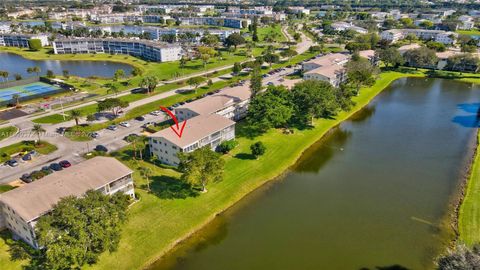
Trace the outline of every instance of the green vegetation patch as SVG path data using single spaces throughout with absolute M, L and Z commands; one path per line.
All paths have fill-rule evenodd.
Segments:
M 11 127 L 0 128 L 0 141 L 14 135 L 18 130 L 19 129 L 13 126 L 9 126 Z
M 4 162 L 10 159 L 12 155 L 22 152 L 30 151 L 34 150 L 41 154 L 46 155 L 51 153 L 57 150 L 56 146 L 45 141 L 40 141 L 37 145 L 32 141 L 24 141 L 17 143 L 1 148 L 0 149 L 0 162 Z

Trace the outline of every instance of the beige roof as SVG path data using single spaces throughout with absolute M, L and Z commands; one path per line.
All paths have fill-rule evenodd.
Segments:
M 4 203 L 14 210 L 21 218 L 28 222 L 50 211 L 51 209 L 61 198 L 69 196 L 81 196 L 87 191 L 93 189 L 97 189 L 132 172 L 129 168 L 114 158 L 106 157 L 96 157 L 60 171 L 56 172 L 36 181 L 5 193 L 0 194 L 0 202 Z
M 224 89 L 218 93 L 192 102 L 179 107 L 177 109 L 188 109 L 195 112 L 199 114 L 212 114 L 232 105 L 239 103 L 246 100 L 250 98 L 251 94 L 248 84 L 242 86 L 230 87 Z
M 398 48 L 398 51 L 403 54 L 404 53 L 409 50 L 416 49 L 422 47 L 418 44 L 416 43 L 412 43 L 414 44 L 405 45 Z
M 375 53 L 375 51 L 373 50 L 362 50 L 364 51 L 359 51 L 359 55 L 362 57 L 369 59 L 374 57 Z
M 311 60 L 306 63 L 311 63 L 316 64 L 321 66 L 334 65 L 347 61 L 350 57 L 349 55 L 338 53 L 334 53 L 332 54 L 328 54 Z
M 336 75 L 343 70 L 344 70 L 344 67 L 339 65 L 332 65 L 328 66 L 323 66 L 309 71 L 304 74 L 318 74 L 326 77 L 330 79 L 334 79 L 338 76 Z
M 222 116 L 215 114 L 208 115 L 200 115 L 187 120 L 181 139 L 176 134 L 171 128 L 167 128 L 153 134 L 148 137 L 151 137 L 157 138 L 161 137 L 182 148 L 190 145 L 210 135 L 227 127 L 231 126 L 235 124 L 235 122 Z M 180 122 L 179 127 L 181 128 L 184 122 Z

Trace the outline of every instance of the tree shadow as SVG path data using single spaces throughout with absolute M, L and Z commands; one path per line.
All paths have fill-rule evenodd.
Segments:
M 151 185 L 150 183 L 151 192 L 158 197 L 164 199 L 185 199 L 189 197 L 196 197 L 199 195 L 199 191 L 195 189 L 189 184 L 179 180 L 180 179 L 169 176 L 164 175 L 155 176 L 151 177 Z
M 239 153 L 234 156 L 234 158 L 235 158 L 243 160 L 254 160 L 256 159 L 254 155 L 247 153 Z
M 24 242 L 20 240 L 15 240 L 10 232 L 5 230 L 5 231 L 0 232 L 0 237 L 4 242 L 8 248 L 7 252 L 8 252 L 10 256 L 10 260 L 15 261 L 25 261 L 29 260 L 31 264 L 24 265 L 22 269 L 35 269 L 34 265 L 38 265 L 38 259 L 34 259 L 40 257 L 37 250 L 34 249 Z

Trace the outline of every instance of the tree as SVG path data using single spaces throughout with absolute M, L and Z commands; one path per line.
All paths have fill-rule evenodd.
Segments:
M 143 70 L 138 67 L 134 67 L 131 72 L 131 75 L 134 76 L 138 76 L 142 74 L 143 72 Z
M 301 41 L 301 37 L 300 33 L 296 32 L 293 36 L 293 38 L 296 39 L 294 40 L 298 42 Z
M 283 57 L 286 57 L 290 59 L 292 57 L 297 55 L 298 54 L 297 51 L 296 51 L 292 49 L 288 49 L 283 51 L 279 54 Z
M 55 76 L 53 71 L 51 70 L 47 70 L 46 74 L 47 78 L 54 78 Z
M 196 93 L 198 86 L 204 82 L 205 80 L 205 78 L 203 77 L 192 77 L 187 80 L 187 84 L 194 87 L 195 93 Z
M 218 45 L 220 41 L 219 37 L 217 35 L 213 35 L 208 33 L 206 34 L 204 34 L 200 41 L 207 46 L 214 47 Z
M 129 105 L 129 103 L 120 99 L 116 98 L 106 98 L 106 99 L 99 101 L 98 100 L 97 109 L 100 112 L 111 110 L 111 111 L 114 116 L 118 116 L 119 111 L 124 108 L 127 108 Z
M 37 134 L 38 139 L 37 144 L 41 143 L 40 142 L 40 136 L 41 134 L 46 132 L 46 130 L 39 124 L 34 124 L 33 129 L 32 127 L 32 131 L 36 136 Z
M 82 115 L 81 111 L 79 110 L 72 109 L 74 110 L 69 111 L 70 118 L 74 119 L 76 124 L 77 127 L 79 124 L 79 119 Z
M 123 69 L 119 69 L 115 71 L 113 78 L 114 81 L 116 81 L 124 77 L 125 77 L 125 71 Z
M 206 146 L 189 153 L 182 152 L 177 155 L 180 160 L 179 169 L 183 173 L 181 179 L 184 181 L 193 185 L 200 185 L 202 189 L 202 192 L 208 192 L 206 187 L 209 182 L 216 181 L 220 181 L 223 179 L 224 165 L 224 161 L 219 154 L 211 150 L 209 146 Z
M 265 145 L 262 142 L 258 141 L 250 146 L 251 151 L 253 156 L 257 159 L 262 155 L 265 153 L 266 149 Z
M 338 112 L 339 107 L 335 93 L 336 89 L 329 83 L 324 81 L 311 80 L 308 80 L 295 84 L 291 91 L 292 95 L 292 99 L 294 106 L 294 114 L 296 123 L 303 125 L 309 124 L 313 126 L 313 119 L 321 117 L 326 118 L 333 117 Z
M 86 116 L 86 121 L 89 122 L 93 122 L 97 119 L 96 118 L 94 114 L 90 114 Z
M 63 76 L 68 79 L 69 77 L 69 71 L 65 69 L 62 71 Z
M 227 37 L 225 41 L 225 45 L 229 47 L 233 46 L 235 49 L 236 50 L 238 46 L 245 43 L 245 39 L 238 33 L 233 33 Z
M 422 21 L 419 25 L 421 27 L 426 28 L 424 29 L 429 29 L 433 27 L 434 26 L 433 22 L 428 20 L 426 20 Z
M 239 143 L 235 140 L 229 140 L 221 143 L 218 147 L 218 151 L 224 154 L 226 154 L 228 153 L 235 148 L 238 144 Z
M 127 216 L 126 212 L 129 204 L 129 197 L 121 192 L 116 193 L 112 195 L 104 195 L 98 191 L 88 191 L 84 196 L 80 197 L 71 196 L 63 198 L 53 207 L 52 211 L 40 218 L 36 226 L 36 231 L 39 245 L 43 247 L 39 252 L 39 257 L 34 259 L 42 266 L 41 269 L 61 270 L 79 268 L 86 264 L 93 264 L 97 261 L 100 254 L 106 251 L 112 252 L 117 249 L 121 234 L 121 225 L 127 220 Z M 36 265 L 33 261 L 31 265 Z
M 375 81 L 374 77 L 378 72 L 377 67 L 373 66 L 368 59 L 354 55 L 350 61 L 346 64 L 347 82 L 355 86 L 357 93 L 358 93 L 361 87 L 365 85 L 372 85 Z
M 437 52 L 443 52 L 447 49 L 446 48 L 445 44 L 438 42 L 432 41 L 428 41 L 426 44 L 427 48 L 434 50 Z
M 202 46 L 201 46 L 197 48 L 198 53 L 200 54 L 200 58 L 202 61 L 204 68 L 206 68 L 206 66 L 209 60 L 217 54 L 216 50 L 213 48 Z
M 448 58 L 447 61 L 446 69 L 454 71 L 458 71 L 463 72 L 467 71 L 472 72 L 477 72 L 480 64 L 478 57 L 475 56 L 471 54 L 465 53 L 466 54 L 462 54 L 454 55 Z
M 262 76 L 260 72 L 260 68 L 259 67 L 255 67 L 252 71 L 251 74 L 250 85 L 251 95 L 251 99 L 254 99 L 257 94 L 262 90 Z
M 280 57 L 276 54 L 271 53 L 267 53 L 267 54 L 263 56 L 264 61 L 268 63 L 269 63 L 270 67 L 271 67 L 273 63 L 278 63 L 280 59 Z
M 27 41 L 29 42 L 28 43 L 30 50 L 37 51 L 39 51 L 42 47 L 41 40 L 39 39 L 31 39 Z
M 185 68 L 186 65 L 188 61 L 188 59 L 184 56 L 183 55 L 179 61 L 179 66 L 181 69 Z
M 410 33 L 406 35 L 405 39 L 410 42 L 408 43 L 411 44 L 418 39 L 416 35 L 412 33 Z
M 18 80 L 22 80 L 22 76 L 20 74 L 16 73 L 15 75 L 14 73 L 15 80 L 20 81 Z
M 239 62 L 235 62 L 233 66 L 232 72 L 235 74 L 237 74 L 241 72 L 242 68 L 241 64 Z
M 376 51 L 376 57 L 378 57 L 384 64 L 388 69 L 389 65 L 394 66 L 402 65 L 404 62 L 404 60 L 398 49 L 397 49 L 393 47 L 389 47 L 385 49 L 380 49 Z
M 20 104 L 19 99 L 20 101 L 20 95 L 18 94 L 13 94 L 12 97 L 13 100 L 15 100 L 15 105 L 17 108 Z
M 1 76 L 3 81 L 7 80 L 8 81 L 9 72 L 7 71 L 0 71 L 0 78 Z
M 437 270 L 452 270 L 469 269 L 473 270 L 476 269 L 480 269 L 480 250 L 479 246 L 474 246 L 471 250 L 464 245 L 459 245 L 453 250 L 448 250 L 447 254 L 446 254 L 439 258 L 437 262 Z
M 158 78 L 155 76 L 147 76 L 143 78 L 138 86 L 146 88 L 148 93 L 150 93 L 154 91 L 159 82 Z
M 150 178 L 152 174 L 152 170 L 150 168 L 146 167 L 141 167 L 140 170 L 141 175 L 146 179 L 148 193 L 149 192 L 151 191 L 150 186 Z
M 247 121 L 250 126 L 254 127 L 258 130 L 264 132 L 271 128 L 285 127 L 293 114 L 293 106 L 290 92 L 283 86 L 276 87 L 270 86 L 265 92 L 257 94 L 253 100 L 249 104 L 247 116 Z
M 435 51 L 432 50 L 425 47 L 419 47 L 421 48 L 413 49 L 408 51 L 404 53 L 405 62 L 407 62 L 409 66 L 412 66 L 416 68 L 421 67 L 430 67 L 435 66 L 438 61 L 438 57 L 436 55 Z
M 116 95 L 117 97 L 117 95 L 119 91 L 119 89 L 115 84 L 111 83 L 108 86 L 107 93 L 113 93 L 115 97 Z
M 33 66 L 35 67 L 31 67 L 27 68 L 27 73 L 36 73 L 37 75 L 38 76 L 41 71 L 40 67 L 38 66 Z

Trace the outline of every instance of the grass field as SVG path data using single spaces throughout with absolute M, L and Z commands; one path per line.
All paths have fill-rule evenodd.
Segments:
M 10 159 L 10 156 L 17 153 L 21 152 L 34 150 L 41 154 L 45 155 L 53 152 L 58 149 L 57 148 L 56 146 L 44 141 L 41 141 L 39 145 L 35 145 L 33 141 L 24 141 L 17 143 L 1 148 L 0 149 L 0 162 L 4 162 Z
M 10 127 L 0 128 L 0 141 L 9 137 L 15 134 L 18 130 L 17 128 L 13 126 L 8 126 Z
M 471 174 L 469 178 L 465 197 L 461 206 L 459 214 L 458 231 L 459 229 L 459 240 L 470 246 L 480 243 L 480 149 L 477 148 L 477 152 L 471 168 Z M 478 134 L 477 143 L 480 141 L 480 131 Z
M 476 29 L 472 29 L 474 30 L 457 30 L 456 33 L 464 35 L 480 35 L 480 30 Z

